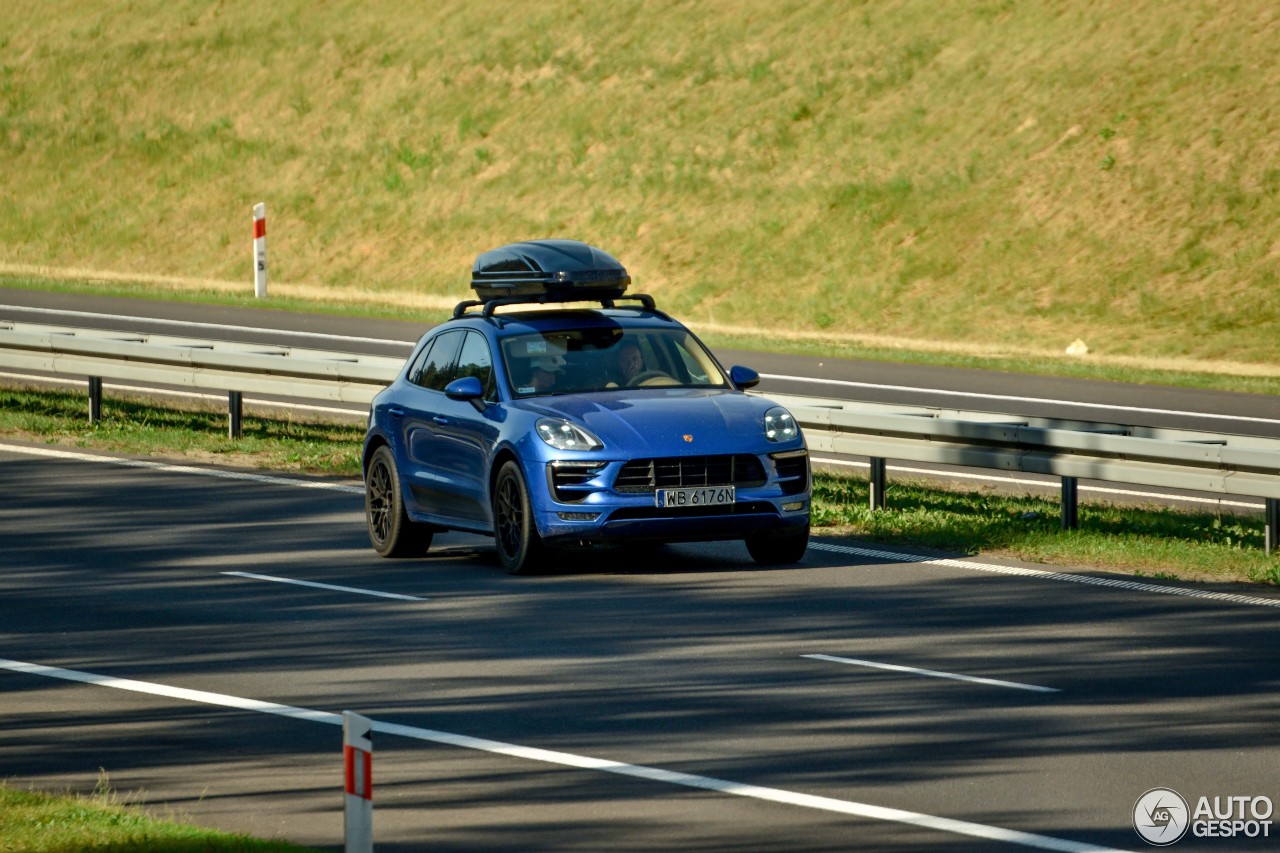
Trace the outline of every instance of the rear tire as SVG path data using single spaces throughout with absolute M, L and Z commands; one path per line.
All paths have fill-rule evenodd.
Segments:
M 519 466 L 515 461 L 507 461 L 501 468 L 495 481 L 493 496 L 493 512 L 496 549 L 502 566 L 511 574 L 530 573 L 538 568 L 544 555 L 544 549 L 533 518 L 527 487 Z
M 377 448 L 370 460 L 366 474 L 365 491 L 365 512 L 369 539 L 376 553 L 383 557 L 394 558 L 424 555 L 429 548 L 433 537 L 433 529 L 409 520 L 404 504 L 400 482 L 393 454 L 386 445 Z
M 811 526 L 806 523 L 802 530 L 781 535 L 772 535 L 764 534 L 747 538 L 746 545 L 749 553 L 757 563 L 767 565 L 788 565 L 800 562 L 805 555 Z

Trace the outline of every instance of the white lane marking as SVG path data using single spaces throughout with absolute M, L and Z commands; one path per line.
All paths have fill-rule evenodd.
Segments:
M 422 601 L 426 599 L 414 596 L 376 591 L 372 590 L 278 577 L 238 571 L 221 572 L 222 575 L 230 576 L 327 590 L 406 601 Z
M 758 800 L 895 823 L 907 824 L 937 831 L 1037 849 L 1075 853 L 1108 853 L 1112 848 L 899 809 L 813 795 L 588 756 L 524 746 L 486 739 L 374 720 L 373 730 L 381 733 L 555 765 L 597 771 Z M 23 662 L 0 658 L 0 669 L 104 687 L 339 726 L 343 717 L 339 714 L 220 694 Z
M 819 654 L 801 655 L 802 658 L 866 667 L 911 674 L 1029 691 L 1050 693 L 1061 692 L 1059 689 L 1002 680 L 951 673 L 878 662 Z
M 332 341 L 342 341 L 384 345 L 394 345 L 410 348 L 416 342 L 322 333 L 202 322 L 174 320 L 59 309 L 52 309 L 0 304 L 0 311 L 16 311 L 30 313 L 63 315 L 88 319 L 140 322 L 214 330 L 286 335 Z
M 226 394 L 211 394 L 170 389 L 162 389 L 103 382 L 103 389 L 110 391 L 120 391 L 152 397 L 158 396 L 200 400 L 225 404 L 228 400 Z M 364 418 L 368 413 L 368 407 L 357 409 L 263 400 L 246 397 L 242 399 L 246 406 L 259 403 L 267 408 L 311 411 L 321 413 L 347 415 Z M 79 388 L 86 387 L 84 380 L 73 380 L 54 377 L 6 372 L 0 371 L 0 378 L 5 378 L 35 383 L 62 385 Z
M 1125 580 L 986 563 L 975 561 L 927 557 L 873 549 L 810 541 L 808 549 L 893 562 L 926 564 L 1032 578 L 1171 595 L 1229 603 L 1274 607 L 1280 607 L 1280 598 L 1268 598 L 1169 586 Z
M 1129 497 L 1158 499 L 1182 503 L 1192 503 L 1261 510 L 1265 508 L 1265 502 L 1254 503 L 1213 498 L 1208 498 L 1081 485 L 1078 491 Z M 1060 484 L 1055 481 L 1044 481 L 968 473 L 963 471 L 952 471 L 901 466 L 887 466 L 888 471 L 893 472 L 926 475 L 932 477 L 948 477 L 965 480 L 986 481 L 1002 484 L 1033 486 L 1057 490 Z M 817 463 L 866 469 L 870 467 L 867 462 L 813 456 L 811 460 Z
M 854 381 L 793 376 L 761 373 L 761 378 L 836 386 L 913 393 L 924 393 L 975 399 L 997 400 L 1002 402 L 1033 403 L 1070 406 L 1114 411 L 1201 418 L 1270 425 L 1280 425 L 1280 420 L 1267 418 L 1212 413 L 1199 411 L 1193 412 L 1111 404 L 1085 402 L 941 389 L 932 389 L 909 386 L 902 386 Z
M 234 471 L 204 468 L 143 460 L 98 456 L 78 452 L 39 447 L 0 444 L 0 451 L 49 458 L 114 465 L 173 473 L 192 474 L 222 479 L 331 491 L 364 495 L 364 488 L 360 486 L 321 481 L 306 480 Z

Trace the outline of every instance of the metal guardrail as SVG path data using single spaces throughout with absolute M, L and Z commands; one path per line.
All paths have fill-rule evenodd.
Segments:
M 229 431 L 232 438 L 240 437 L 244 393 L 366 404 L 390 382 L 405 360 L 399 358 L 313 349 L 197 339 L 147 333 L 133 333 L 17 322 L 0 321 L 0 366 L 88 379 L 91 423 L 101 416 L 102 378 L 121 379 L 154 384 L 228 391 Z
M 767 396 L 790 409 L 805 432 L 810 450 L 867 457 L 871 460 L 871 507 L 884 508 L 887 482 L 885 460 L 892 459 L 1050 475 L 1062 479 L 1063 528 L 1078 527 L 1077 480 L 1088 479 L 1265 499 L 1267 554 L 1280 547 L 1280 440 L 1128 425 L 1037 418 L 771 394 Z M 0 322 L 0 366 L 88 378 L 91 420 L 100 416 L 102 377 L 228 391 L 231 435 L 238 436 L 243 392 L 368 404 L 404 364 L 401 358 L 13 322 Z
M 925 407 L 898 406 L 771 394 L 767 395 L 790 410 L 803 428 L 810 450 L 867 457 L 871 460 L 871 508 L 884 508 L 886 486 L 885 459 L 893 459 L 1049 475 L 1061 478 L 1063 528 L 1078 528 L 1078 480 L 1087 479 L 1265 499 L 1267 554 L 1280 547 L 1280 439 L 1116 424 L 1026 417 Z

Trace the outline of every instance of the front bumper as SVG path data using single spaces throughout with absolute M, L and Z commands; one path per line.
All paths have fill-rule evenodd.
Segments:
M 732 504 L 702 507 L 658 508 L 653 491 L 619 490 L 613 488 L 626 461 L 575 463 L 580 468 L 570 477 L 554 462 L 527 473 L 538 531 L 543 540 L 553 544 L 604 544 L 628 541 L 710 541 L 742 539 L 759 534 L 777 534 L 804 529 L 810 521 L 810 477 L 807 453 L 798 450 L 758 455 L 763 481 L 735 485 L 736 501 Z

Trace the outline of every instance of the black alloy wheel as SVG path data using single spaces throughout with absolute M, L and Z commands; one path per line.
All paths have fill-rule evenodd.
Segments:
M 370 461 L 366 475 L 365 492 L 365 512 L 369 538 L 375 552 L 384 557 L 419 556 L 426 552 L 434 534 L 430 528 L 410 521 L 405 510 L 393 454 L 385 444 L 376 450 Z
M 527 573 L 536 569 L 543 555 L 542 543 L 537 532 L 524 479 L 518 464 L 508 460 L 499 471 L 493 493 L 493 510 L 495 541 L 500 563 L 511 574 Z

